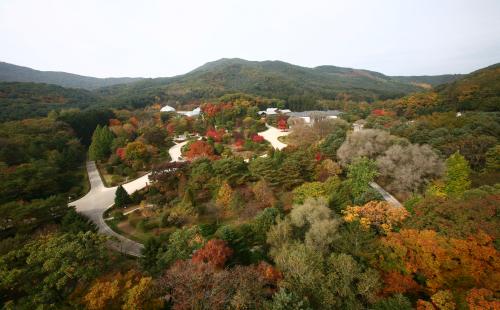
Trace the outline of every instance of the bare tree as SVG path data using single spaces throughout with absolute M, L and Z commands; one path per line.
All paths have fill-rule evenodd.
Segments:
M 390 190 L 400 194 L 407 194 L 419 191 L 431 178 L 438 177 L 443 173 L 444 167 L 443 162 L 433 150 L 430 146 L 426 145 L 411 144 L 407 146 L 393 145 L 386 151 L 384 155 L 379 157 L 376 162 L 379 169 L 380 175 L 387 183 L 387 188 Z
M 343 120 L 339 119 L 332 119 L 324 118 L 313 122 L 312 124 L 307 124 L 302 122 L 298 122 L 293 126 L 293 130 L 289 136 L 290 141 L 295 145 L 310 145 L 318 142 L 334 131 L 336 129 L 340 127 L 345 128 L 349 127 L 347 123 Z
M 337 156 L 343 166 L 346 166 L 358 157 L 366 157 L 372 159 L 374 159 L 383 153 L 393 145 L 397 143 L 408 143 L 405 139 L 400 138 L 391 135 L 386 131 L 374 129 L 368 129 L 349 133 L 346 140 L 337 151 Z

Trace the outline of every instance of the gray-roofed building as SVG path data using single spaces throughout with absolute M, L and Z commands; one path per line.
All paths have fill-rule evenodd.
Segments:
M 333 119 L 337 118 L 342 112 L 338 110 L 327 110 L 323 111 L 317 110 L 309 110 L 311 111 L 293 112 L 287 113 L 286 115 L 290 117 L 289 120 L 293 121 L 297 119 L 301 119 L 306 123 L 311 123 L 317 120 L 328 118 Z

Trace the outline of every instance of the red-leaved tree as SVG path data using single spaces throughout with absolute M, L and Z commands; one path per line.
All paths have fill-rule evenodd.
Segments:
M 285 130 L 289 127 L 288 126 L 286 119 L 282 118 L 280 118 L 277 123 L 278 124 L 278 128 L 281 130 Z
M 256 134 L 252 136 L 252 141 L 256 143 L 262 143 L 264 141 L 264 137 L 260 135 Z
M 214 151 L 212 146 L 206 142 L 205 141 L 197 140 L 190 145 L 189 150 L 185 153 L 186 157 L 190 159 L 194 159 L 200 157 L 211 157 L 214 155 Z
M 195 252 L 192 257 L 192 261 L 196 263 L 206 263 L 211 265 L 217 268 L 222 268 L 233 253 L 232 249 L 228 247 L 224 241 L 219 239 L 211 239 L 206 243 L 204 247 Z

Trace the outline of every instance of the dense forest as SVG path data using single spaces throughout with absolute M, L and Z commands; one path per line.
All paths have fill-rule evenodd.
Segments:
M 36 83 L 0 83 L 0 92 L 0 286 L 0 302 L 5 309 L 409 309 L 500 309 L 500 143 L 500 68 L 498 64 L 466 75 L 426 79 L 388 77 L 374 72 L 326 66 L 309 69 L 278 62 L 248 62 L 240 60 L 220 60 L 176 78 L 146 80 L 90 91 Z M 138 256 L 123 254 L 114 246 L 119 240 L 98 232 L 97 225 L 71 207 L 92 188 L 86 170 L 86 161 L 95 161 L 99 177 L 109 189 L 115 185 L 114 204 L 97 223 L 142 246 Z M 338 118 L 329 118 L 319 112 L 312 114 L 310 122 L 282 113 L 261 116 L 258 112 L 268 107 L 290 108 L 295 111 L 336 109 L 343 111 Z M 200 106 L 199 116 L 159 111 L 167 103 L 186 111 Z M 130 181 L 140 177 L 148 178 L 149 184 L 134 192 L 125 190 Z M 270 132 L 277 133 L 276 141 L 268 137 Z M 386 190 L 394 200 L 386 199 Z

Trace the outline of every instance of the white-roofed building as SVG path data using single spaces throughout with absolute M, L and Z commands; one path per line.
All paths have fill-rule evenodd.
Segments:
M 190 117 L 198 116 L 201 112 L 201 108 L 199 107 L 198 107 L 191 111 L 177 111 L 178 114 L 184 115 Z
M 163 107 L 162 107 L 160 111 L 161 112 L 175 112 L 176 110 L 176 109 L 168 105 L 167 105 Z
M 283 109 L 283 110 L 276 108 L 267 108 L 267 109 L 263 111 L 259 111 L 258 114 L 261 115 L 268 115 L 266 116 L 273 115 L 282 114 L 286 114 L 291 112 L 291 110 L 287 109 Z

